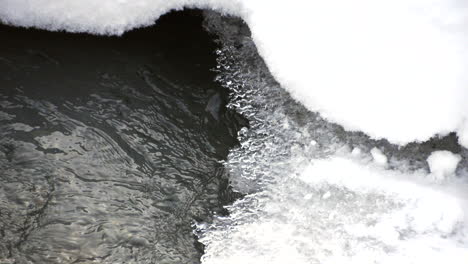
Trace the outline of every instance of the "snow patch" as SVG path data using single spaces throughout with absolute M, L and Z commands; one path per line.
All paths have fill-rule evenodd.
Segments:
M 381 150 L 375 147 L 371 149 L 371 154 L 373 158 L 374 162 L 382 166 L 386 166 L 388 161 L 388 159 L 383 153 Z
M 454 175 L 459 162 L 461 161 L 461 156 L 453 153 L 449 151 L 435 151 L 428 157 L 427 161 L 431 172 L 429 176 L 435 181 L 442 181 L 447 178 Z

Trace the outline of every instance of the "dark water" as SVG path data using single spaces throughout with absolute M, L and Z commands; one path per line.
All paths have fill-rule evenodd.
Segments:
M 168 14 L 154 27 L 131 32 L 119 38 L 48 32 L 0 26 L 0 263 L 198 263 L 203 249 L 193 236 L 193 221 L 209 221 L 213 213 L 223 213 L 221 206 L 232 199 L 226 173 L 220 161 L 226 158 L 229 149 L 237 144 L 237 131 L 245 124 L 240 117 L 225 108 L 227 91 L 214 82 L 215 54 L 216 45 L 202 28 L 202 16 L 196 11 Z

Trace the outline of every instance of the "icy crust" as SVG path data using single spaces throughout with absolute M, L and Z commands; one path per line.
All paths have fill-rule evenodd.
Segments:
M 204 264 L 232 263 L 273 264 L 279 263 L 314 264 L 330 263 L 339 264 L 414 264 L 465 263 L 468 258 L 468 219 L 467 172 L 459 169 L 466 166 L 467 151 L 456 146 L 456 139 L 448 137 L 442 144 L 432 141 L 428 144 L 413 144 L 403 147 L 392 145 L 383 140 L 375 141 L 360 133 L 345 132 L 340 126 L 326 121 L 320 115 L 310 112 L 291 98 L 269 74 L 266 67 L 258 57 L 253 43 L 235 21 L 207 15 L 207 27 L 219 33 L 224 47 L 218 51 L 219 74 L 217 79 L 232 91 L 231 106 L 250 119 L 250 129 L 244 128 L 239 135 L 241 146 L 231 152 L 226 163 L 233 188 L 247 195 L 228 207 L 229 216 L 217 217 L 213 223 L 201 223 L 197 224 L 200 241 L 205 244 Z M 443 173 L 443 178 L 434 177 L 433 173 Z
M 291 93 L 292 97 L 304 104 L 310 110 L 319 112 L 328 120 L 340 124 L 346 129 L 352 131 L 362 131 L 374 138 L 385 138 L 395 144 L 404 144 L 414 141 L 424 141 L 437 134 L 444 135 L 454 130 L 459 133 L 461 145 L 468 146 L 468 79 L 468 11 L 466 2 L 458 0 L 414 0 L 380 1 L 358 0 L 353 1 L 339 0 L 324 1 L 312 0 L 273 1 L 255 0 L 99 0 L 66 1 L 60 0 L 0 0 L 0 21 L 15 25 L 101 34 L 121 34 L 130 29 L 153 24 L 158 17 L 169 11 L 189 7 L 206 8 L 242 17 L 250 28 L 254 42 L 276 80 Z
M 457 264 L 465 264 L 468 257 L 466 218 L 465 213 L 467 209 L 466 184 L 458 188 L 432 185 L 424 180 L 428 176 L 423 173 L 406 174 L 389 171 L 342 156 L 335 156 L 330 158 L 317 160 L 297 171 L 299 176 L 283 175 L 286 179 L 280 180 L 263 192 L 250 195 L 230 207 L 232 215 L 229 219 L 219 218 L 216 229 L 209 229 L 201 241 L 207 245 L 203 263 L 207 264 L 224 263 L 283 263 L 287 260 L 292 263 L 326 263 L 357 264 L 368 263 L 389 264 L 393 263 L 412 264 L 422 263 L 435 264 L 447 262 Z

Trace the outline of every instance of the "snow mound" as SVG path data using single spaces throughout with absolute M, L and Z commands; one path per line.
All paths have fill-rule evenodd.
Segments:
M 379 149 L 375 147 L 372 149 L 371 150 L 371 154 L 375 163 L 379 164 L 379 165 L 383 166 L 387 165 L 388 159 L 383 152 Z
M 186 0 L 174 0 L 170 1 L 158 0 L 83 0 L 77 1 L 63 0 L 0 0 L 0 20 L 5 23 L 19 26 L 30 27 L 34 27 L 51 30 L 64 30 L 72 32 L 88 32 L 94 34 L 102 34 L 119 35 L 129 30 L 154 24 L 160 16 L 173 10 L 180 10 L 186 7 L 209 8 L 224 13 L 230 13 L 240 9 L 238 1 Z
M 437 181 L 441 181 L 445 179 L 450 176 L 454 175 L 458 164 L 461 160 L 461 156 L 453 153 L 449 151 L 434 151 L 427 159 L 431 173 L 432 178 Z
M 451 131 L 462 133 L 462 127 L 466 127 L 468 108 L 468 82 L 466 73 L 468 69 L 468 15 L 466 2 L 453 0 L 443 1 L 436 0 L 426 1 L 413 0 L 407 1 L 354 1 L 335 0 L 331 1 L 296 1 L 292 4 L 275 1 L 266 10 L 259 1 L 249 4 L 254 11 L 248 21 L 261 54 L 275 77 L 295 98 L 311 110 L 320 112 L 327 120 L 342 124 L 346 130 L 360 130 L 375 138 L 386 138 L 393 143 L 404 144 L 413 141 L 424 141 L 437 134 L 444 135 Z M 463 138 L 467 138 L 465 129 Z
M 345 129 L 362 131 L 374 138 L 385 138 L 393 143 L 404 144 L 413 141 L 424 141 L 437 134 L 443 135 L 453 131 L 458 132 L 463 145 L 468 147 L 468 103 L 468 73 L 468 2 L 456 0 L 414 0 L 378 1 L 360 0 L 351 1 L 341 0 L 320 1 L 316 0 L 269 1 L 253 0 L 99 0 L 66 1 L 62 0 L 0 0 L 0 20 L 5 23 L 21 26 L 102 34 L 121 34 L 130 29 L 153 24 L 158 17 L 172 10 L 187 7 L 207 8 L 242 17 L 249 26 L 258 49 L 275 78 L 298 100 L 310 110 L 319 112 L 330 121 L 341 124 Z

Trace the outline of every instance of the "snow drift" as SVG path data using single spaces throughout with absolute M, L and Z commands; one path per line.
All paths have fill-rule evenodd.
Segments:
M 293 96 L 310 110 L 319 112 L 328 120 L 342 125 L 345 129 L 362 131 L 374 138 L 386 138 L 392 143 L 403 144 L 413 141 L 424 141 L 435 135 L 444 135 L 452 131 L 458 132 L 461 144 L 468 147 L 468 103 L 468 77 L 466 73 L 468 68 L 468 5 L 465 1 L 451 0 L 370 1 L 366 0 L 347 1 L 343 0 L 320 1 L 314 0 L 273 1 L 251 0 L 175 0 L 171 1 L 153 0 L 84 0 L 80 1 L 46 0 L 0 0 L 0 19 L 4 23 L 20 26 L 98 34 L 121 34 L 130 29 L 153 24 L 162 14 L 186 7 L 209 8 L 223 13 L 242 17 L 250 28 L 257 47 L 273 75 Z

